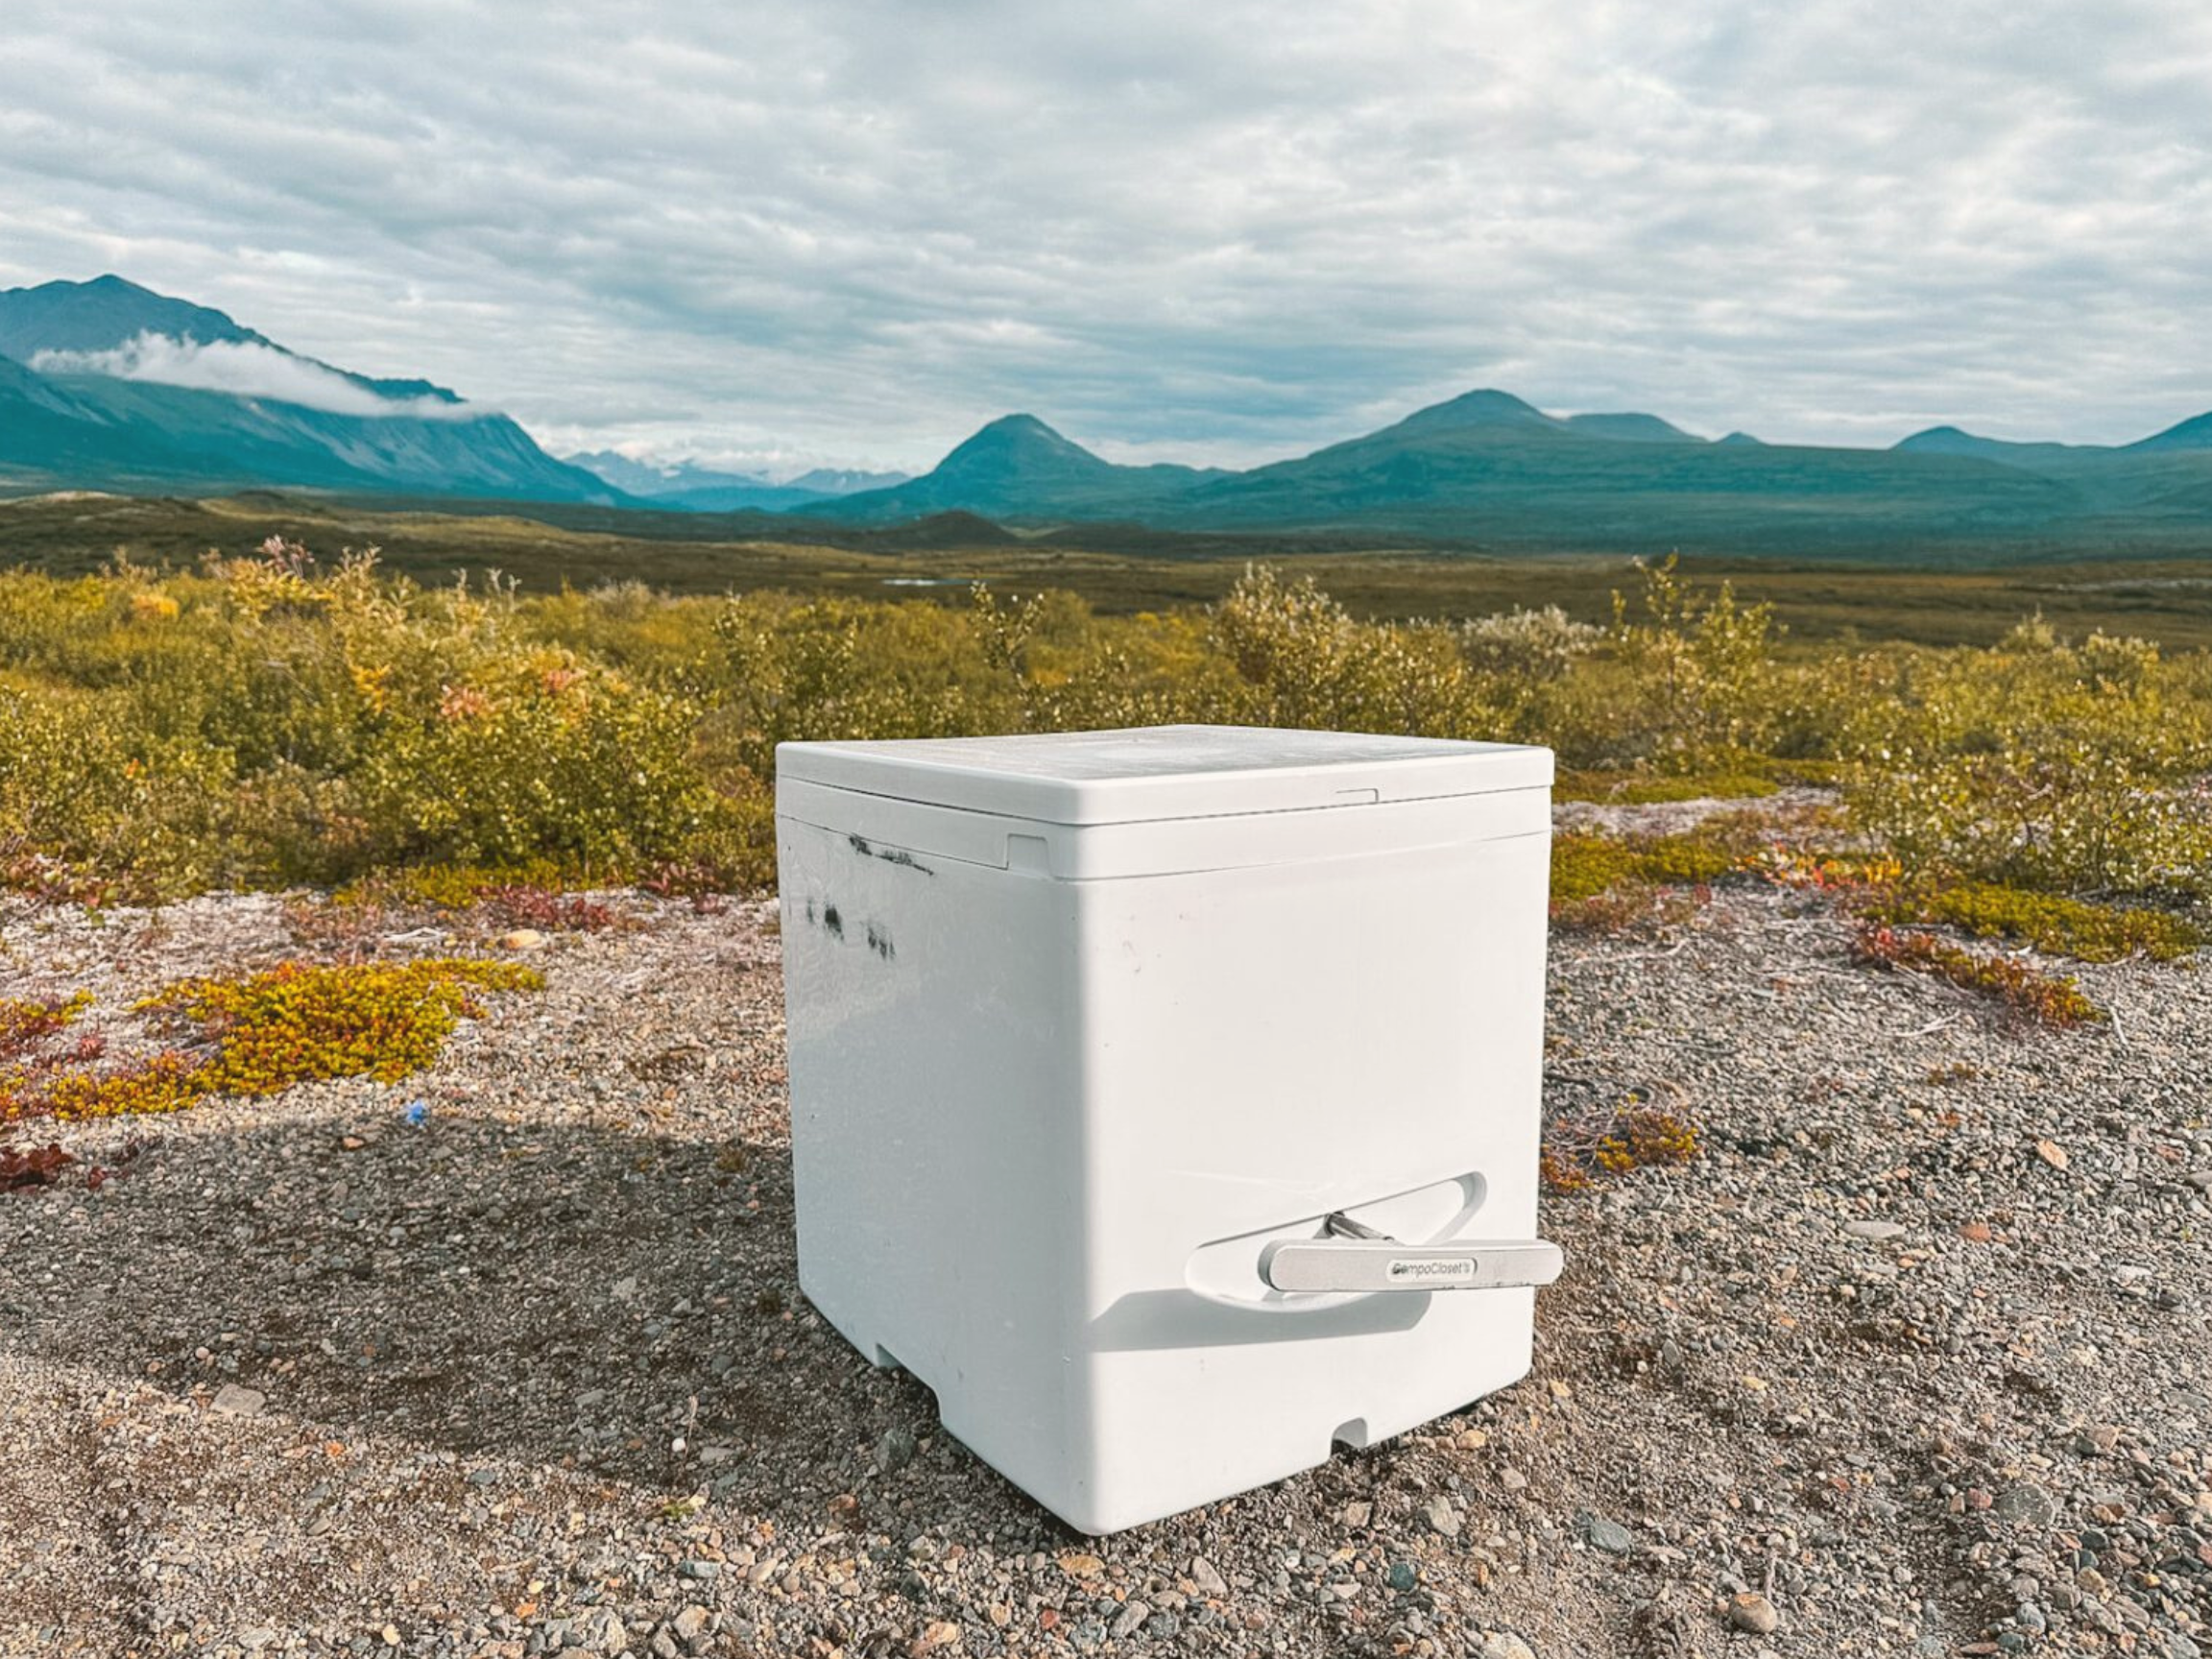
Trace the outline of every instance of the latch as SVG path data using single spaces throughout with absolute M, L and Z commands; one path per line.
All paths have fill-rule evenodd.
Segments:
M 1422 1291 L 1542 1286 L 1555 1282 L 1564 1267 L 1560 1248 L 1547 1240 L 1474 1241 L 1429 1245 L 1407 1245 L 1338 1212 L 1325 1217 L 1323 1238 L 1274 1241 L 1263 1250 L 1259 1266 L 1262 1279 L 1276 1290 L 1287 1292 Z

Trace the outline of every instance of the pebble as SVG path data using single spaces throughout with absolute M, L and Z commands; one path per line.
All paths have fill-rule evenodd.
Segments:
M 620 1618 L 612 1611 L 594 1611 L 578 1617 L 570 1626 L 569 1644 L 590 1652 L 608 1655 L 627 1653 L 629 1645 L 627 1632 Z
M 886 1473 L 895 1473 L 912 1463 L 918 1449 L 917 1436 L 912 1429 L 904 1425 L 895 1425 L 884 1432 L 878 1443 L 876 1455 L 878 1466 Z
M 1632 1552 L 1637 1547 L 1636 1537 L 1625 1526 L 1600 1516 L 1586 1515 L 1581 1519 L 1580 1529 L 1582 1537 L 1594 1549 L 1609 1554 L 1624 1554 Z
M 1215 1568 L 1203 1555 L 1192 1559 L 1190 1565 L 1189 1575 L 1202 1595 L 1216 1599 L 1226 1598 L 1230 1589 Z
M 1756 1635 L 1770 1635 L 1780 1626 L 1779 1613 L 1766 1597 L 1756 1592 L 1743 1591 L 1729 1598 L 1726 1610 L 1727 1623 L 1735 1629 Z
M 1511 1631 L 1486 1631 L 1479 1634 L 1470 1651 L 1470 1659 L 1538 1659 L 1534 1649 L 1521 1635 Z
M 1849 1221 L 1842 1229 L 1845 1234 L 1858 1238 L 1873 1241 L 1884 1241 L 1899 1238 L 1907 1233 L 1908 1228 L 1902 1224 L 1886 1220 L 1863 1219 Z
M 1430 1527 L 1438 1534 L 1448 1539 L 1457 1539 L 1461 1528 L 1460 1519 L 1446 1497 L 1439 1495 L 1431 1500 L 1424 1507 L 1422 1513 Z
M 2018 1480 L 1996 1493 L 1990 1513 L 2009 1524 L 2037 1527 L 2049 1527 L 2056 1517 L 2056 1501 L 2049 1491 L 2033 1482 Z
M 240 1416 L 252 1416 L 260 1413 L 266 1405 L 266 1396 L 258 1390 L 233 1383 L 226 1383 L 217 1392 L 212 1401 L 212 1409 L 218 1412 Z
M 1122 1606 L 1111 1626 L 1111 1634 L 1118 1639 L 1126 1637 L 1134 1633 L 1146 1623 L 1153 1611 L 1148 1604 L 1141 1600 L 1132 1599 Z

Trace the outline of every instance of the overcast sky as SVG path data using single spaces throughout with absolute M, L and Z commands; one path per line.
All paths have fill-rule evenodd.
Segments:
M 1070 4 L 822 0 L 768 5 L 507 0 L 8 0 L 0 27 L 0 285 L 113 273 L 225 310 L 289 347 L 373 375 L 424 375 L 516 415 L 556 449 L 618 442 L 669 455 L 924 466 L 987 418 L 1024 408 L 1116 457 L 1243 462 L 1305 450 L 1478 385 L 1503 386 L 1554 411 L 1645 408 L 1714 436 L 1738 426 L 1773 440 L 1882 443 L 1943 420 L 2000 436 L 2127 440 L 2212 407 L 2212 13 L 2201 0 L 2020 4 L 1792 0 Z

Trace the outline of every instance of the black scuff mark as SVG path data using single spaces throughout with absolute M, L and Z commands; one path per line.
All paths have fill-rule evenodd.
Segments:
M 812 897 L 808 897 L 805 902 L 805 920 L 808 926 L 815 926 L 818 921 L 818 915 L 816 902 Z
M 839 911 L 833 903 L 825 908 L 822 918 L 822 925 L 832 937 L 841 941 L 844 936 L 844 925 Z
M 889 932 L 873 922 L 866 924 L 866 940 L 868 945 L 882 960 L 889 961 L 896 955 L 895 948 Z
M 910 852 L 896 848 L 878 849 L 866 838 L 856 833 L 848 833 L 847 840 L 851 849 L 859 855 L 873 857 L 901 868 L 910 869 L 927 876 L 933 876 L 936 872 L 930 867 L 920 863 Z

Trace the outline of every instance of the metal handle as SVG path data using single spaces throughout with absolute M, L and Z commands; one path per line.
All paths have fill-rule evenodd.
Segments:
M 1540 1286 L 1554 1283 L 1563 1269 L 1563 1256 L 1557 1245 L 1546 1240 L 1476 1241 L 1436 1245 L 1407 1245 L 1338 1213 L 1324 1222 L 1329 1238 L 1306 1240 L 1279 1240 L 1265 1247 L 1259 1265 L 1262 1279 L 1275 1289 L 1287 1292 L 1421 1291 Z

